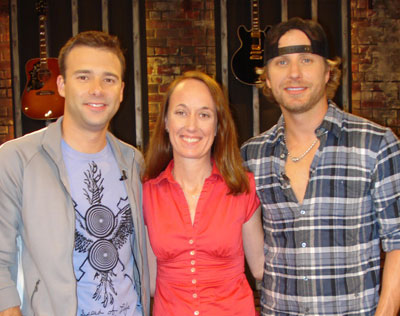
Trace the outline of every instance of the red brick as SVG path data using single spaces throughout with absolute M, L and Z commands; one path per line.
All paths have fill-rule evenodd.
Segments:
M 193 27 L 192 26 L 192 21 L 188 20 L 185 20 L 181 21 L 170 21 L 168 25 L 169 28 L 176 28 L 180 29 Z
M 368 1 L 366 0 L 358 0 L 357 3 L 357 8 L 360 9 L 367 9 L 368 7 Z
M 385 108 L 385 103 L 386 102 L 377 100 L 378 101 L 372 100 L 365 100 L 367 101 L 362 100 L 361 103 L 361 108 Z
M 11 107 L 12 105 L 12 99 L 10 98 L 0 98 L 0 106 L 1 108 L 6 107 Z
M 157 93 L 158 94 L 149 94 L 148 97 L 149 102 L 160 102 L 164 99 L 163 98 L 161 95 Z
M 158 48 L 155 48 L 155 54 L 156 56 L 165 55 L 163 56 L 175 55 L 179 54 L 179 48 L 171 47 L 162 47 Z

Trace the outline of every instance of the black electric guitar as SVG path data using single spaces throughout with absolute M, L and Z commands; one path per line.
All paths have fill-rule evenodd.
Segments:
M 36 10 L 39 16 L 40 58 L 30 59 L 26 64 L 26 70 L 27 82 L 23 92 L 21 101 L 22 107 L 22 112 L 27 116 L 33 119 L 44 120 L 54 119 L 62 115 L 64 110 L 64 98 L 59 95 L 56 82 L 59 71 L 58 62 L 57 58 L 47 58 L 47 51 L 46 24 L 47 5 L 45 0 L 38 0 L 36 3 Z
M 256 67 L 262 67 L 264 64 L 264 42 L 266 33 L 270 26 L 268 26 L 263 30 L 260 29 L 259 16 L 259 0 L 251 0 L 251 13 L 252 27 L 249 31 L 244 25 L 240 25 L 237 30 L 237 33 L 241 44 L 238 50 L 233 55 L 231 61 L 231 69 L 233 74 L 237 80 L 244 84 L 251 85 L 255 85 L 259 83 L 259 76 L 256 72 Z

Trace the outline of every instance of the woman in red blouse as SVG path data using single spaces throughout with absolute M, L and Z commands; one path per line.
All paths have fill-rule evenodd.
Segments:
M 227 316 L 242 316 L 255 315 L 253 294 L 244 273 L 244 254 L 254 277 L 261 279 L 263 272 L 263 235 L 259 202 L 255 192 L 254 176 L 243 168 L 234 125 L 224 93 L 216 81 L 202 72 L 194 71 L 186 73 L 171 84 L 167 93 L 166 101 L 162 107 L 146 155 L 146 167 L 143 177 L 143 209 L 150 243 L 149 260 L 153 292 L 155 287 L 153 315 L 158 316 L 204 315 Z

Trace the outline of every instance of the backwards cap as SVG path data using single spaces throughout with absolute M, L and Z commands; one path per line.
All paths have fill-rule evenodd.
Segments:
M 329 54 L 328 41 L 325 32 L 320 24 L 314 21 L 301 19 L 301 18 L 296 17 L 281 23 L 273 27 L 268 31 L 265 43 L 264 60 L 266 64 L 271 59 L 285 54 L 298 53 L 311 53 L 319 55 L 325 58 L 329 58 Z M 278 48 L 279 39 L 287 32 L 293 29 L 297 29 L 306 34 L 312 45 L 299 45 L 282 47 Z

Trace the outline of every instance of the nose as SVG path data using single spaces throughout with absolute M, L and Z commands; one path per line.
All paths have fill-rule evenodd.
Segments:
M 89 93 L 92 95 L 100 95 L 102 92 L 102 83 L 101 79 L 97 78 L 93 78 L 95 79 L 91 80 L 89 88 Z
M 301 70 L 300 65 L 296 62 L 291 62 L 289 65 L 289 77 L 295 79 L 296 79 L 301 77 Z
M 188 117 L 186 121 L 186 128 L 191 131 L 191 130 L 195 130 L 197 126 L 197 118 L 195 113 L 191 113 Z

